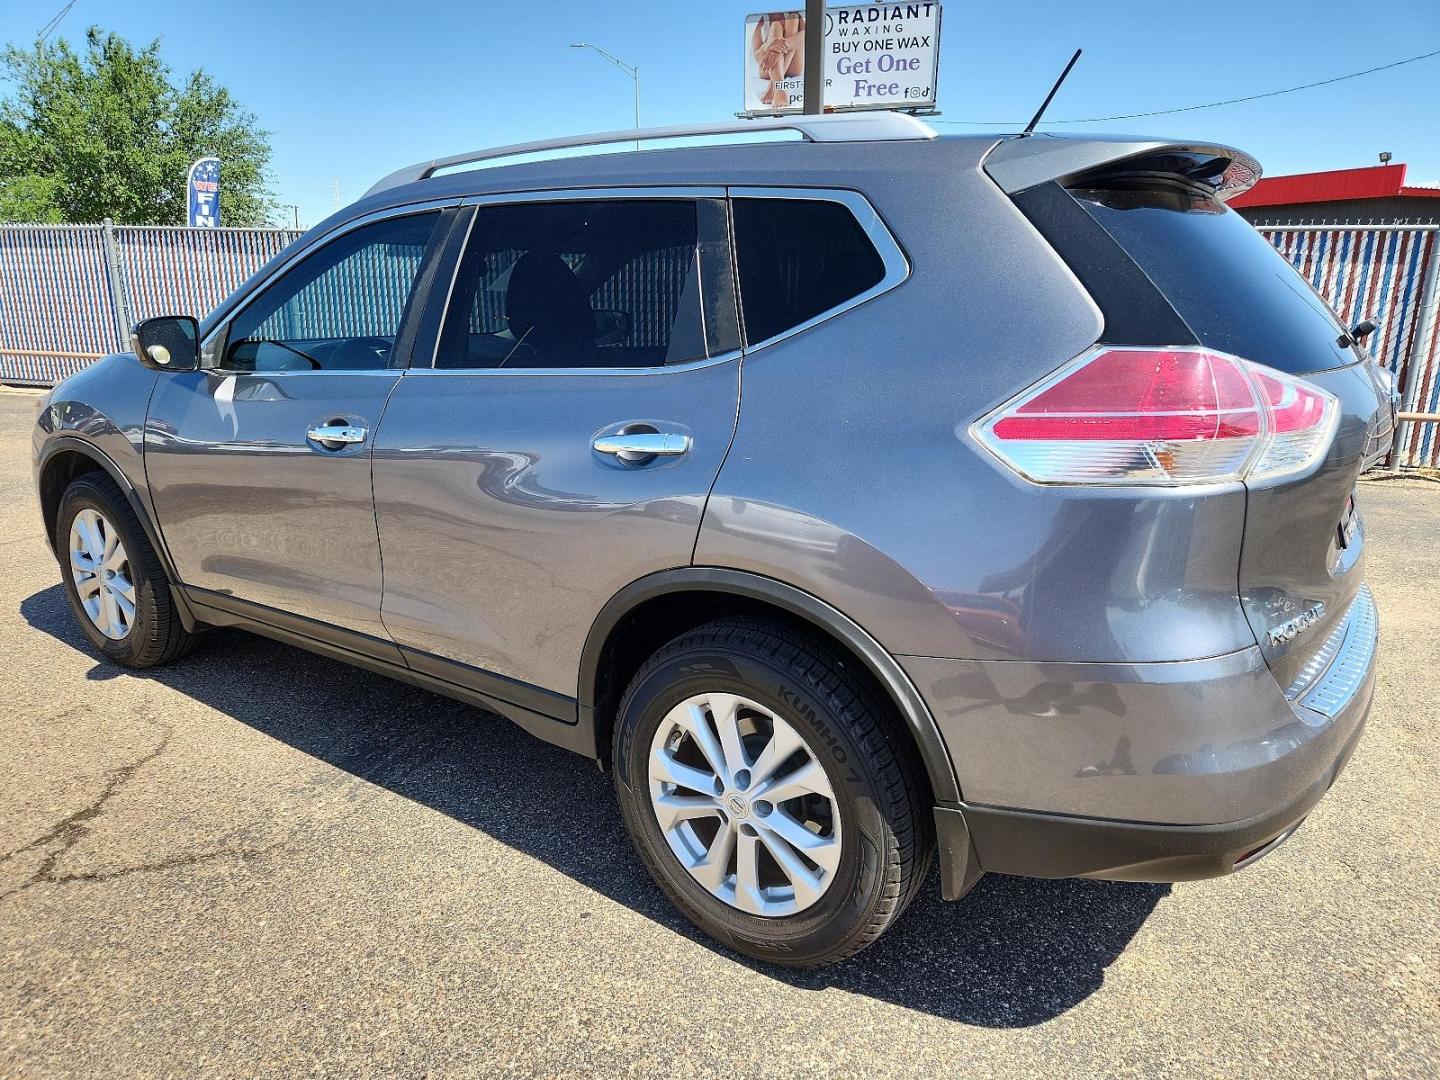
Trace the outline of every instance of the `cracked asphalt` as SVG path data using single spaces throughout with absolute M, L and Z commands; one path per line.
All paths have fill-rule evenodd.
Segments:
M 95 660 L 74 627 L 38 523 L 27 459 L 34 395 L 0 390 L 0 967 L 0 1077 L 574 1075 L 922 1076 L 1207 1075 L 1436 1077 L 1440 1066 L 1440 486 L 1410 479 L 1362 485 L 1371 577 L 1382 611 L 1382 671 L 1370 727 L 1346 773 L 1292 841 L 1232 879 L 1168 886 L 986 878 L 963 903 L 945 905 L 930 887 L 879 945 L 837 969 L 798 975 L 746 963 L 699 938 L 659 897 L 626 847 L 606 781 L 593 767 L 487 714 L 237 631 L 216 632 L 186 661 L 142 677 Z

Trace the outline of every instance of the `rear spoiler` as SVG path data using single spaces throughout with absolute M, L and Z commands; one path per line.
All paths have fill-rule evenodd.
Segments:
M 993 181 L 1011 195 L 1053 180 L 1067 187 L 1126 185 L 1160 180 L 1177 181 L 1210 189 L 1218 199 L 1227 200 L 1251 188 L 1263 173 L 1257 160 L 1232 147 L 1126 136 L 1066 137 L 1041 134 L 1001 140 L 988 154 L 982 166 Z

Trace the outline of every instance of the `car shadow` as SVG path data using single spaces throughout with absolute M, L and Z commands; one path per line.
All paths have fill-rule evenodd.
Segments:
M 843 964 L 813 972 L 796 972 L 751 961 L 709 941 L 680 917 L 648 879 L 622 830 L 607 777 L 582 759 L 530 736 L 501 718 L 399 682 L 240 631 L 216 629 L 186 660 L 143 674 L 323 762 L 437 810 L 559 870 L 587 887 L 768 977 L 800 989 L 841 989 L 972 1025 L 1006 1028 L 1038 1024 L 1065 1012 L 1101 987 L 1106 969 L 1122 952 L 1170 886 L 1075 880 L 1044 881 L 989 875 L 959 903 L 942 903 L 936 873 L 898 923 L 871 948 Z M 20 606 L 29 625 L 82 652 L 90 653 L 58 585 L 31 595 Z M 532 809 L 561 793 L 593 811 L 585 845 Z M 88 675 L 97 680 L 133 675 L 103 660 Z

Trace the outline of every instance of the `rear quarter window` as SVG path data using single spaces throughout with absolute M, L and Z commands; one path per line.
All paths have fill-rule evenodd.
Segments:
M 1291 373 L 1311 372 L 1355 363 L 1357 356 L 1338 341 L 1345 330 L 1324 302 L 1276 249 L 1240 216 L 1215 199 L 1177 186 L 1173 189 L 1074 190 L 1070 193 L 1152 281 L 1202 344 Z
M 777 336 L 843 304 L 879 284 L 885 277 L 885 262 L 849 208 L 842 203 L 815 199 L 742 197 L 734 200 L 733 208 L 738 274 L 746 342 L 755 344 Z

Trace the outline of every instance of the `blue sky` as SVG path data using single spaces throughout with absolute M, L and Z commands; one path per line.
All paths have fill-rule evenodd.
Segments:
M 178 74 L 202 66 L 230 88 L 272 133 L 274 186 L 280 202 L 299 204 L 302 223 L 312 224 L 332 211 L 335 179 L 347 203 L 383 174 L 411 161 L 471 148 L 631 125 L 632 84 L 594 53 L 566 48 L 571 41 L 590 40 L 641 68 L 643 121 L 646 125 L 727 118 L 741 105 L 743 15 L 762 6 L 740 0 L 504 4 L 465 0 L 327 3 L 299 0 L 200 4 L 175 0 L 78 0 L 59 30 L 75 41 L 92 22 L 140 41 L 162 37 L 164 55 Z M 1433 0 L 1259 0 L 1229 7 L 1133 0 L 1006 3 L 948 1 L 945 6 L 939 100 L 943 120 L 1026 120 L 1075 46 L 1086 53 L 1048 113 L 1053 118 L 1111 115 L 1217 100 L 1309 82 L 1440 48 L 1440 4 Z M 1284 97 L 1169 117 L 1062 129 L 1116 130 L 1212 139 L 1237 145 L 1258 156 L 1268 174 L 1369 165 L 1383 149 L 1410 165 L 1410 182 L 1440 182 L 1440 56 L 1407 67 Z M 0 41 L 29 43 L 65 0 L 10 0 L 0 12 Z

